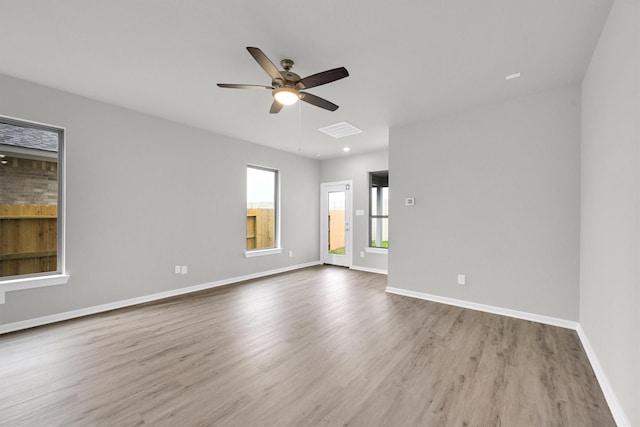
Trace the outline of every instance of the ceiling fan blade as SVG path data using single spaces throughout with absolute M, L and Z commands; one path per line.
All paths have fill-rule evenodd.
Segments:
M 258 63 L 266 72 L 271 78 L 274 81 L 278 79 L 283 79 L 283 76 L 277 68 L 271 61 L 259 48 L 253 47 L 248 47 L 246 48 L 253 57 Z
M 335 81 L 349 76 L 348 71 L 343 67 L 333 69 L 322 72 L 306 77 L 302 79 L 297 83 L 303 85 L 303 89 L 307 89 L 311 88 Z
M 218 83 L 217 86 L 223 88 L 245 89 L 255 89 L 259 90 L 264 89 L 273 90 L 274 88 L 270 86 L 258 85 L 233 84 L 228 84 Z
M 274 114 L 278 113 L 282 109 L 284 105 L 279 103 L 278 101 L 274 100 L 272 104 L 269 112 L 271 113 L 269 114 Z
M 301 100 L 308 103 L 313 105 L 330 111 L 336 111 L 339 107 L 338 105 L 334 104 L 327 100 L 309 93 L 305 93 L 301 92 Z

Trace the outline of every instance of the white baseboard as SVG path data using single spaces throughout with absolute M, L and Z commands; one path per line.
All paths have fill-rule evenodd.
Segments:
M 614 392 L 608 379 L 587 337 L 585 332 L 579 324 L 577 330 L 578 335 L 596 376 L 615 421 L 618 427 L 632 427 L 623 410 L 617 397 Z
M 545 324 L 576 330 L 579 323 L 573 321 L 514 310 L 455 299 L 392 287 L 387 287 L 386 292 L 399 295 L 406 296 L 446 304 L 486 312 Z
M 236 277 L 221 280 L 168 291 L 143 296 L 85 308 L 41 317 L 7 324 L 0 325 L 0 334 L 12 332 L 62 321 L 131 306 L 195 292 L 249 280 L 304 268 L 321 264 L 320 260 L 307 263 Z
M 388 271 L 387 270 L 370 268 L 366 267 L 356 266 L 350 266 L 349 269 L 360 271 L 373 273 L 387 275 Z

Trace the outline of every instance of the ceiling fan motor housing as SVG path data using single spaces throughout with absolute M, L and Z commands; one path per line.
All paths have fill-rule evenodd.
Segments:
M 296 84 L 301 80 L 300 76 L 295 73 L 290 72 L 286 71 L 281 72 L 283 79 L 278 78 L 272 81 L 272 85 L 274 88 L 285 87 L 291 87 L 299 89 L 303 89 L 304 87 L 302 84 L 298 85 Z

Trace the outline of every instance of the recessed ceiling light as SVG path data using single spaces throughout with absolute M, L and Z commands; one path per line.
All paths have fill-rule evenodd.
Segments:
M 521 77 L 521 73 L 519 72 L 517 73 L 511 74 L 506 76 L 505 78 L 506 80 L 510 80 L 515 79 Z
M 317 130 L 335 138 L 340 138 L 356 134 L 363 132 L 362 130 L 347 122 L 343 121 L 330 125 L 322 127 Z
M 348 152 L 350 151 L 350 147 L 344 147 L 343 150 L 344 152 Z

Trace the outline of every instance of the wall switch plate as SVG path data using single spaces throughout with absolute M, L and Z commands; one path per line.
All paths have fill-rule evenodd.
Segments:
M 466 276 L 462 274 L 459 274 L 457 277 L 457 281 L 459 285 L 465 285 L 466 283 Z
M 415 204 L 415 198 L 413 197 L 409 197 L 405 198 L 405 205 L 408 206 L 414 206 Z
M 188 266 L 184 265 L 186 266 L 181 266 L 181 274 L 186 275 L 188 272 Z
M 180 274 L 181 272 L 181 267 L 180 265 L 176 265 L 174 271 L 175 274 Z
M 358 216 L 364 216 L 364 210 L 357 209 L 355 212 L 355 215 Z

